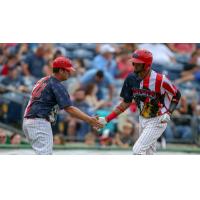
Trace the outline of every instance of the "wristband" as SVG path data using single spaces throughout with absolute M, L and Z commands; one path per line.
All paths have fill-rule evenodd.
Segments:
M 114 119 L 118 116 L 118 114 L 114 112 L 110 113 L 107 117 L 106 115 L 106 118 L 105 118 L 107 122 L 109 122 Z

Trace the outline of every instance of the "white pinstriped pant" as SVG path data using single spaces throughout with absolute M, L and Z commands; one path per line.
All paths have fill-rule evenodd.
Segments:
M 148 155 L 153 154 L 156 152 L 156 146 L 157 140 L 163 133 L 167 126 L 167 123 L 161 123 L 159 122 L 160 118 L 160 116 L 154 118 L 150 118 L 148 119 L 141 116 L 139 116 L 139 125 L 140 123 L 139 132 L 139 137 L 133 147 L 133 154 L 139 155 L 143 155 L 148 154 Z
M 40 118 L 28 119 L 25 118 L 23 122 L 23 129 L 24 133 L 31 145 L 36 154 L 43 155 L 45 155 L 52 154 L 53 150 L 53 136 L 50 122 L 49 122 L 45 119 Z

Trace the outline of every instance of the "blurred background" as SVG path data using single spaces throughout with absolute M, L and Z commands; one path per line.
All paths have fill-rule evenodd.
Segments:
M 24 110 L 29 100 L 31 91 L 36 81 L 42 77 L 51 75 L 52 71 L 51 65 L 53 60 L 60 55 L 68 57 L 73 61 L 76 71 L 68 80 L 63 83 L 68 91 L 75 106 L 90 115 L 106 116 L 121 100 L 119 96 L 123 82 L 127 75 L 134 70 L 129 61 L 132 52 L 138 48 L 144 48 L 150 50 L 153 54 L 153 63 L 152 68 L 156 71 L 167 75 L 177 86 L 181 90 L 182 96 L 177 109 L 173 114 L 172 120 L 163 135 L 158 142 L 158 152 L 163 153 L 200 153 L 200 54 L 200 44 L 156 43 L 128 43 L 124 44 L 120 43 L 111 44 L 79 43 L 55 43 L 51 44 L 31 43 L 0 43 L 0 154 L 23 154 L 30 153 L 30 147 L 22 132 L 22 123 Z M 138 137 L 138 113 L 135 103 L 132 103 L 131 107 L 124 113 L 115 120 L 108 124 L 105 128 L 98 132 L 94 130 L 87 124 L 70 116 L 62 110 L 59 113 L 56 124 L 52 125 L 54 137 L 54 147 L 56 152 L 62 154 L 74 154 L 72 153 L 85 154 L 92 153 L 131 154 L 131 149 Z

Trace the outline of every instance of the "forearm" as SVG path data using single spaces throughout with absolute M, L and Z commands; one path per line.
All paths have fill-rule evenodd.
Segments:
M 177 92 L 175 96 L 174 95 L 171 101 L 170 106 L 168 111 L 171 113 L 175 110 L 178 104 L 181 97 L 181 94 L 179 90 L 177 90 Z
M 72 116 L 79 119 L 84 121 L 88 123 L 90 122 L 90 116 L 89 116 L 77 108 L 73 106 L 68 106 L 70 107 L 66 107 L 65 110 L 67 112 Z
M 109 122 L 114 119 L 119 115 L 125 111 L 131 104 L 132 103 L 125 103 L 123 100 L 108 116 L 106 116 L 106 121 Z

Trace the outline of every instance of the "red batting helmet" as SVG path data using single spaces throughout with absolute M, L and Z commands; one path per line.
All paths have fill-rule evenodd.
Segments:
M 53 61 L 53 68 L 61 68 L 67 70 L 68 72 L 75 71 L 75 69 L 73 67 L 71 60 L 62 56 L 58 57 Z
M 152 64 L 153 58 L 153 57 L 152 53 L 150 51 L 143 49 L 138 49 L 140 50 L 135 50 L 132 55 L 131 62 L 136 63 L 143 63 L 145 64 L 144 69 L 145 70 L 151 69 L 150 68 Z

